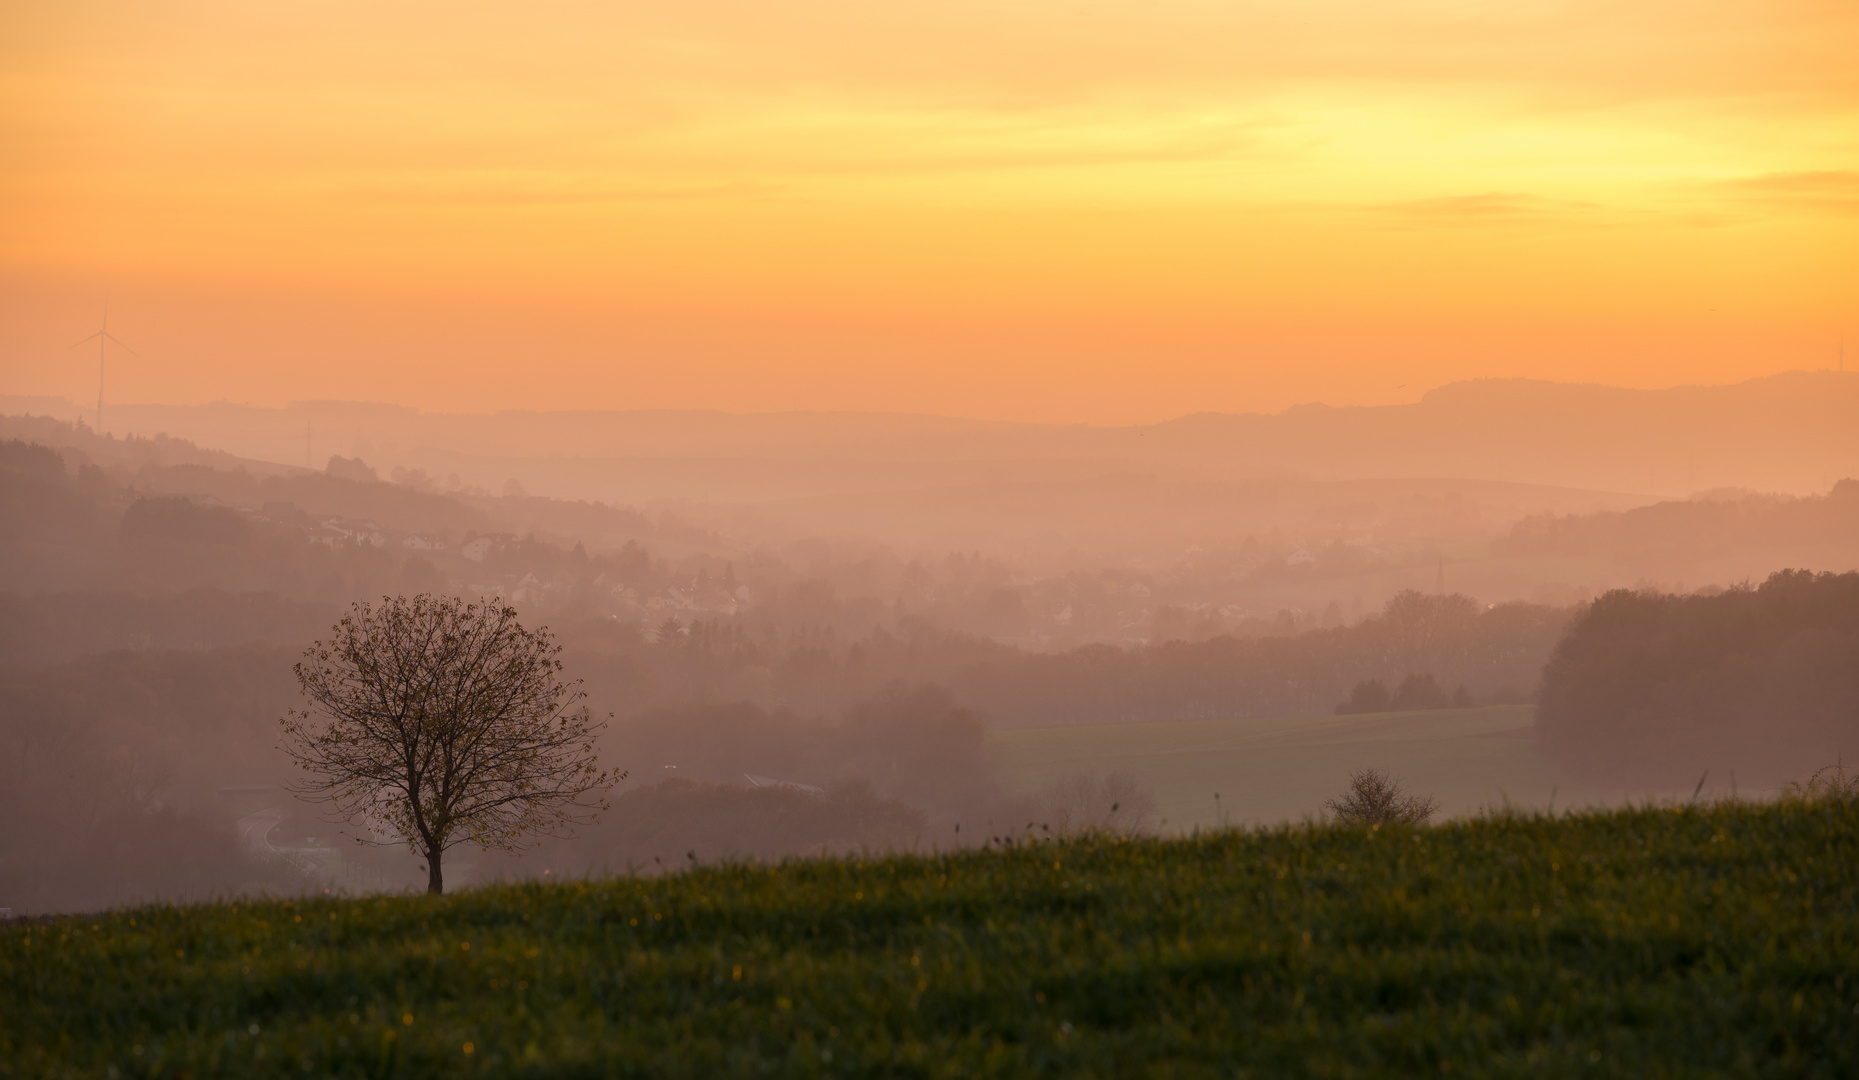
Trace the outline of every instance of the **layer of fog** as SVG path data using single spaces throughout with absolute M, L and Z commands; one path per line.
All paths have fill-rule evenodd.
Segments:
M 604 743 L 610 763 L 635 770 L 607 823 L 520 860 L 466 858 L 454 880 L 669 868 L 705 860 L 870 849 L 924 850 L 1035 829 L 1192 827 L 1313 815 L 1354 766 L 1397 764 L 1459 813 L 1506 800 L 1567 806 L 1682 793 L 1694 766 L 1746 793 L 1771 792 L 1822 756 L 1824 738 L 1756 776 L 1718 751 L 1621 777 L 1539 750 L 1528 712 L 1545 661 L 1588 599 L 1620 586 L 1708 596 L 1782 568 L 1859 569 L 1859 482 L 1833 483 L 1852 459 L 1852 427 L 1823 422 L 1845 387 L 1801 378 L 1667 396 L 1635 450 L 1606 408 L 1555 412 L 1479 456 L 1469 423 L 1428 440 L 1415 429 L 1442 409 L 1500 391 L 1594 404 L 1587 388 L 1453 387 L 1413 410 L 1300 410 L 1279 418 L 1197 418 L 1145 430 L 1044 429 L 909 417 L 423 417 L 406 411 L 320 406 L 331 440 L 351 413 L 353 438 L 310 470 L 170 438 L 109 438 L 57 420 L 0 417 L 8 458 L 0 472 L 0 679 L 12 841 L 0 849 L 0 906 L 39 910 L 230 890 L 393 889 L 419 880 L 410 856 L 332 843 L 334 827 L 288 796 L 274 721 L 294 701 L 290 662 L 350 601 L 410 590 L 505 596 L 562 635 L 571 669 L 615 722 Z M 1673 423 L 1703 424 L 1726 399 L 1749 411 L 1688 467 L 1685 485 L 1788 475 L 1770 491 L 1710 490 L 1676 500 L 1631 493 L 1663 485 L 1557 486 L 1674 468 Z M 1334 711 L 1366 679 L 1397 687 L 1425 675 L 1440 697 L 1390 721 L 1294 721 L 1289 742 L 1246 726 Z M 1114 752 L 1055 751 L 1015 764 L 1009 734 L 1028 725 L 1093 725 L 1127 732 Z M 1160 768 L 1172 724 L 1218 724 L 1230 756 L 1189 746 L 1183 770 Z M 1323 440 L 1327 423 L 1347 430 L 1304 464 L 1386 463 L 1379 480 L 1289 469 L 1282 454 Z M 686 479 L 706 497 L 570 502 L 541 492 L 676 491 Z M 555 458 L 399 450 L 429 436 Z M 1388 479 L 1448 454 L 1460 476 L 1511 470 L 1510 478 Z M 280 415 L 224 406 L 167 415 L 263 426 Z M 1246 428 L 1270 427 L 1275 457 L 1241 455 Z

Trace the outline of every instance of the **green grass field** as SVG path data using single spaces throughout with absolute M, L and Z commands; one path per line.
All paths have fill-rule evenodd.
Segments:
M 1083 1076 L 1859 1076 L 1859 803 L 1628 810 L 1572 817 L 1486 817 L 1425 829 L 1286 828 L 1124 841 L 1100 836 L 953 854 L 712 867 L 661 878 L 491 887 L 451 896 L 151 907 L 0 929 L 0 1076 Z
M 1490 807 L 1549 808 L 1552 794 L 1559 809 L 1609 805 L 1691 792 L 1617 791 L 1595 789 L 1565 774 L 1539 750 L 1534 733 L 1534 706 L 1498 706 L 1475 709 L 1296 718 L 1199 720 L 996 729 L 989 732 L 987 749 L 997 773 L 1010 790 L 1029 795 L 1067 774 L 1128 771 L 1157 795 L 1159 826 L 1164 833 L 1226 824 L 1270 824 L 1320 815 L 1323 799 L 1342 790 L 1352 769 L 1370 766 L 1385 768 L 1411 790 L 1439 798 L 1442 816 L 1460 816 Z

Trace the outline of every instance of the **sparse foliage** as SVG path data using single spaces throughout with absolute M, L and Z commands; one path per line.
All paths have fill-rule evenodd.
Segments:
M 1379 768 L 1365 768 L 1352 773 L 1348 786 L 1343 794 L 1327 801 L 1324 805 L 1340 823 L 1366 825 L 1424 823 L 1438 808 L 1437 800 L 1430 797 L 1405 793 L 1395 780 Z
M 617 777 L 598 768 L 593 740 L 600 726 L 589 716 L 578 681 L 561 679 L 560 649 L 546 629 L 532 631 L 518 624 L 516 610 L 496 601 L 480 604 L 426 594 L 412 598 L 384 598 L 380 605 L 357 604 L 336 624 L 332 639 L 314 643 L 294 670 L 310 709 L 289 712 L 281 721 L 286 750 L 311 777 L 296 788 L 302 796 L 331 804 L 340 819 L 396 836 L 427 859 L 430 892 L 443 892 L 442 859 L 446 849 L 468 841 L 485 850 L 519 851 L 530 834 L 552 835 L 607 805 L 600 795 Z
M 1068 834 L 1102 830 L 1126 835 L 1141 831 L 1155 812 L 1156 801 L 1152 792 L 1141 785 L 1132 772 L 1117 771 L 1101 777 L 1085 773 L 1071 775 L 1050 783 L 1040 794 L 1037 801 L 1038 815 L 1052 832 Z
M 1785 797 L 1799 802 L 1816 802 L 1824 800 L 1842 800 L 1859 799 L 1859 772 L 1848 771 L 1840 764 L 1820 768 L 1805 780 L 1790 783 L 1785 790 Z

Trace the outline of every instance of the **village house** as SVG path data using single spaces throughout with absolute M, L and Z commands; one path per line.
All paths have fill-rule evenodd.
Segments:
M 459 552 L 464 558 L 481 563 L 487 560 L 491 554 L 501 549 L 514 540 L 514 534 L 488 534 L 473 537 L 469 536 L 465 543 L 461 545 Z

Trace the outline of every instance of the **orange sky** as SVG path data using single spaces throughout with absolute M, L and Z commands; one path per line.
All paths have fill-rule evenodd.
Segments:
M 140 353 L 112 361 L 110 396 L 119 402 L 368 398 L 450 410 L 587 407 L 882 408 L 1019 419 L 1129 421 L 1203 410 L 1400 401 L 1456 377 L 1518 375 L 1642 385 L 1721 381 L 1832 362 L 1842 333 L 1859 342 L 1859 11 L 1850 0 L 1518 0 L 1144 0 L 685 0 L 662 3 L 66 0 L 0 7 L 0 392 L 95 396 L 95 353 L 68 347 L 92 329 L 107 292 L 115 331 Z

